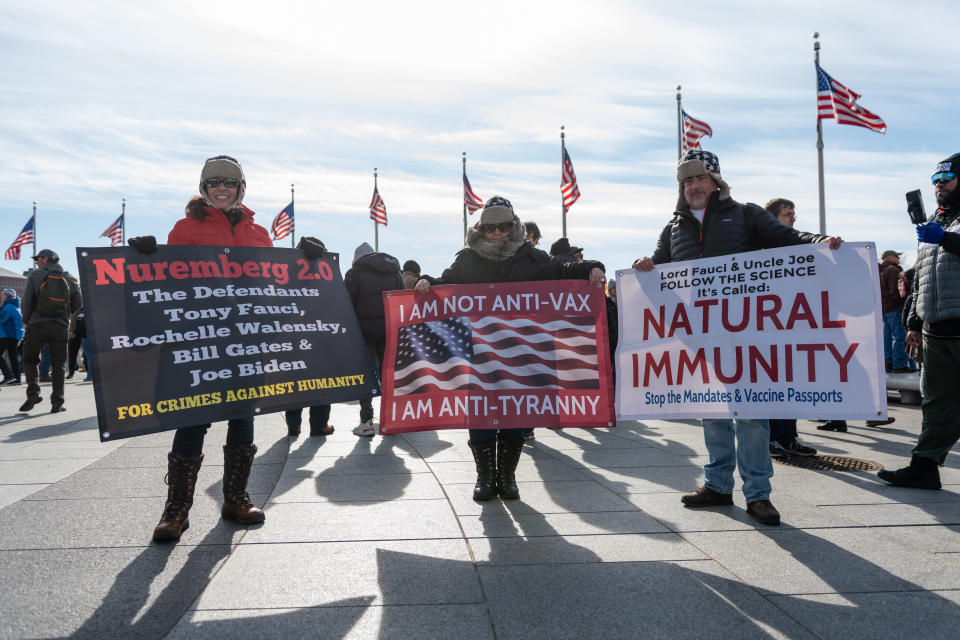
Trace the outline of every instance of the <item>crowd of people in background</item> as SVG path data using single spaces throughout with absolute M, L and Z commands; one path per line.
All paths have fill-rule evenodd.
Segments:
M 959 153 L 939 164 L 933 177 L 939 208 L 932 221 L 916 227 L 921 248 L 917 268 L 903 273 L 896 250 L 883 251 L 878 268 L 882 303 L 884 357 L 888 374 L 909 374 L 932 359 L 938 378 L 932 394 L 926 374 L 923 431 L 909 467 L 879 476 L 896 485 L 933 489 L 941 487 L 937 469 L 960 436 L 960 399 L 949 386 L 960 373 L 960 278 L 960 197 L 954 165 L 960 168 Z M 611 354 L 618 339 L 618 289 L 601 262 L 584 258 L 585 249 L 562 237 L 551 243 L 549 253 L 538 248 L 543 236 L 535 221 L 522 222 L 509 200 L 498 195 L 487 201 L 450 266 L 436 277 L 423 273 L 416 259 L 400 260 L 365 243 L 358 246 L 344 280 L 371 360 L 381 377 L 386 345 L 386 325 L 382 293 L 407 288 L 423 294 L 435 285 L 579 279 L 606 287 L 607 320 Z M 715 154 L 693 148 L 677 166 L 678 201 L 650 256 L 637 259 L 632 267 L 647 272 L 661 264 L 806 243 L 824 243 L 836 251 L 843 239 L 796 230 L 796 205 L 782 196 L 769 201 L 765 207 L 734 201 Z M 92 375 L 82 302 L 76 280 L 61 269 L 56 251 L 38 251 L 22 300 L 11 288 L 0 292 L 0 360 L 4 384 L 20 384 L 21 372 L 27 377 L 27 399 L 20 411 L 29 411 L 40 402 L 41 360 L 50 361 L 51 412 L 64 411 L 63 382 L 78 370 L 78 354 L 83 352 L 88 380 Z M 764 525 L 779 525 L 780 515 L 770 500 L 771 457 L 816 455 L 816 450 L 799 440 L 796 420 L 734 419 L 702 419 L 709 459 L 703 485 L 680 499 L 689 508 L 733 505 L 734 471 L 741 475 L 748 513 Z M 202 168 L 198 195 L 192 198 L 168 237 L 168 244 L 271 247 L 268 230 L 253 221 L 254 212 L 242 204 L 247 184 L 240 163 L 227 155 L 208 159 Z M 468 438 L 478 474 L 472 497 L 479 501 L 520 498 L 515 475 L 525 440 L 533 439 L 533 429 L 470 430 Z M 154 531 L 154 540 L 176 540 L 188 526 L 194 486 L 202 460 L 204 438 L 210 423 L 177 428 L 168 457 L 168 493 L 161 519 Z M 245 489 L 255 453 L 253 415 L 229 420 L 224 450 L 223 517 L 247 524 L 264 522 L 264 512 L 253 504 Z M 331 435 L 330 404 L 309 407 L 310 437 Z M 373 397 L 360 401 L 359 422 L 352 432 L 359 437 L 375 436 Z M 317 238 L 303 237 L 298 247 L 308 259 L 320 258 L 327 249 Z M 153 236 L 141 236 L 128 241 L 140 254 L 154 253 L 158 244 Z M 301 433 L 302 409 L 284 412 L 289 437 Z M 817 429 L 846 431 L 846 421 L 831 419 Z M 874 427 L 890 423 L 892 419 L 867 422 Z

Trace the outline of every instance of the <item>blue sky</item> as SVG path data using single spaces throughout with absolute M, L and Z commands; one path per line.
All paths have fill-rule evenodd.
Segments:
M 711 124 L 715 135 L 702 146 L 717 153 L 735 199 L 760 203 L 781 195 L 797 202 L 799 229 L 818 230 L 813 32 L 821 32 L 823 69 L 861 95 L 861 104 L 886 120 L 887 135 L 824 121 L 828 233 L 912 253 L 916 240 L 905 213 L 904 192 L 921 187 L 928 210 L 935 204 L 929 177 L 937 161 L 960 149 L 956 124 L 956 15 L 937 3 L 847 2 L 757 3 L 686 2 L 681 10 L 666 3 L 529 1 L 367 3 L 317 2 L 38 2 L 0 5 L 0 143 L 0 242 L 5 250 L 38 203 L 39 245 L 59 250 L 68 269 L 75 270 L 74 247 L 106 245 L 98 235 L 120 214 L 121 198 L 126 198 L 128 235 L 153 234 L 163 241 L 196 189 L 203 159 L 223 152 L 241 159 L 248 182 L 246 203 L 265 227 L 289 200 L 290 183 L 296 183 L 297 230 L 348 256 L 363 241 L 373 242 L 373 223 L 367 217 L 375 166 L 391 224 L 380 230 L 380 248 L 402 260 L 417 258 L 426 272 L 438 275 L 462 245 L 461 151 L 467 151 L 470 182 L 483 199 L 499 193 L 512 201 L 520 218 L 537 220 L 548 244 L 560 236 L 560 124 L 564 125 L 582 196 L 568 213 L 568 235 L 589 257 L 605 261 L 609 273 L 652 251 L 656 237 L 673 210 L 676 196 L 676 84 L 682 84 L 686 112 Z M 26 258 L 1 264 L 18 272 L 30 266 Z

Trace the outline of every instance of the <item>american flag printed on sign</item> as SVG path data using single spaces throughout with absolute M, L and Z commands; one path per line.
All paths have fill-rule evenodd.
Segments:
M 376 186 L 372 198 L 370 205 L 370 218 L 378 224 L 387 225 L 387 214 L 384 202 L 378 191 Z
M 572 317 L 542 322 L 523 317 L 461 316 L 399 327 L 394 375 L 394 396 L 411 395 L 437 391 L 525 389 L 599 389 L 595 320 L 591 317 Z
M 705 136 L 712 137 L 712 130 L 709 125 L 688 115 L 685 111 L 681 111 L 682 115 L 683 130 L 683 134 L 681 142 L 681 157 L 685 156 L 686 152 L 692 149 L 701 149 L 700 139 Z
M 480 197 L 473 191 L 464 169 L 463 175 L 464 191 L 464 204 L 468 211 L 471 215 L 476 211 L 483 208 L 484 204 Z
M 276 216 L 272 224 L 273 240 L 277 240 L 282 239 L 294 232 L 294 204 L 292 201 L 282 210 Z
M 109 238 L 111 242 L 111 247 L 115 247 L 121 245 L 123 241 L 123 235 L 124 215 L 120 215 L 99 237 Z
M 5 259 L 10 260 L 16 260 L 20 259 L 20 247 L 34 243 L 34 224 L 35 216 L 31 217 L 11 245 L 6 251 L 5 255 Z
M 859 126 L 884 134 L 886 130 L 886 125 L 880 117 L 857 104 L 857 101 L 861 96 L 834 79 L 815 63 L 818 82 L 817 104 L 818 108 L 818 119 L 834 119 L 840 124 Z
M 561 185 L 561 191 L 563 200 L 562 202 L 564 210 L 568 209 L 581 195 L 577 185 L 577 180 L 569 154 L 564 147 L 563 154 L 563 159 Z

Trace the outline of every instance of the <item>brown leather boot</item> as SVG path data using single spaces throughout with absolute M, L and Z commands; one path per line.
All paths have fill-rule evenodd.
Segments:
M 775 526 L 779 526 L 780 522 L 780 515 L 778 511 L 769 500 L 756 500 L 747 503 L 747 513 L 762 523 L 768 525 Z
M 681 498 L 682 503 L 688 507 L 698 508 L 702 507 L 732 505 L 733 503 L 732 494 L 726 494 L 715 491 L 704 485 L 693 492 L 688 494 L 684 494 Z
M 198 472 L 203 459 L 203 454 L 196 456 L 185 456 L 171 452 L 168 455 L 168 472 L 165 481 L 169 486 L 167 498 L 163 514 L 153 533 L 153 540 L 157 542 L 175 540 L 179 539 L 183 531 L 189 527 L 188 514 L 193 502 L 193 498 Z
M 224 445 L 224 471 L 223 484 L 224 504 L 221 512 L 223 517 L 244 524 L 264 523 L 265 517 L 264 511 L 253 504 L 246 490 L 248 480 L 257 447 L 251 443 L 250 445 Z

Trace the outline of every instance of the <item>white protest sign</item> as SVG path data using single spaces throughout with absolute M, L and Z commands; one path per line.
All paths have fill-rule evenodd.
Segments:
M 886 416 L 886 391 L 882 342 L 880 294 L 875 246 L 871 243 L 845 243 L 836 251 L 821 243 L 809 244 L 659 265 L 652 271 L 618 270 L 619 342 L 616 354 L 616 409 L 618 418 L 732 418 L 874 419 Z

